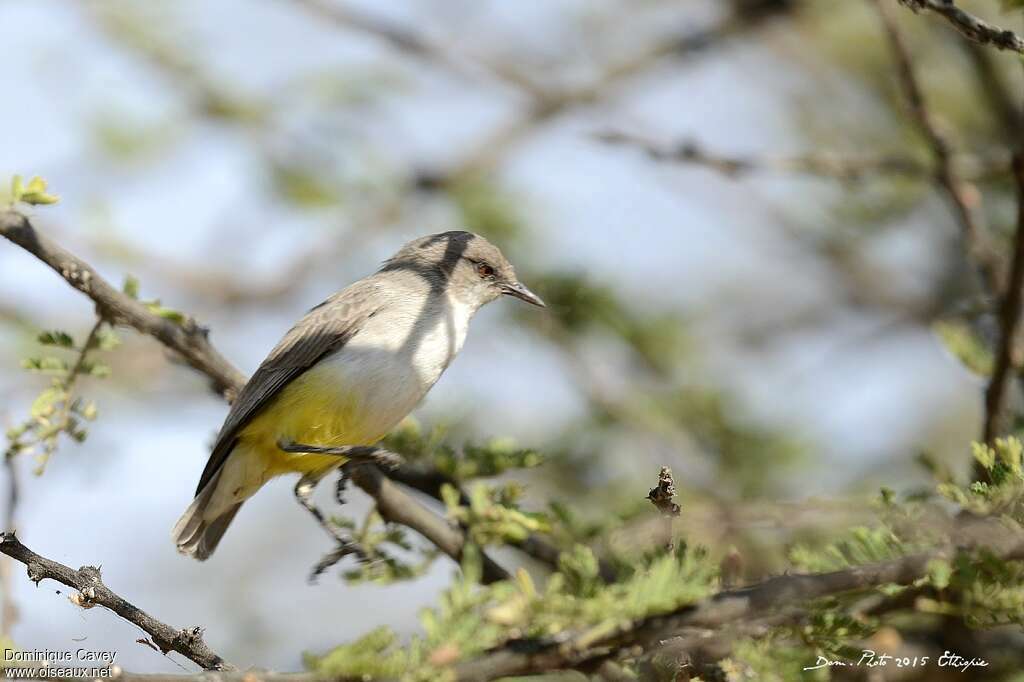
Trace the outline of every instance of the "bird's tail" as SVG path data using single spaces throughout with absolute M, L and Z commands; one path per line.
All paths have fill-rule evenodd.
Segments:
M 227 528 L 242 505 L 241 501 L 234 504 L 221 513 L 209 518 L 209 509 L 214 499 L 218 483 L 221 477 L 219 472 L 200 491 L 173 528 L 172 535 L 179 552 L 201 561 L 207 559 L 214 551 Z

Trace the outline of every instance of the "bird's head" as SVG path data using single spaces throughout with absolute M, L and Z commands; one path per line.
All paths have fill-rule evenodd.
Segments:
M 453 231 L 425 236 L 410 242 L 384 264 L 383 270 L 410 270 L 421 275 L 434 286 L 443 286 L 450 295 L 476 308 L 505 295 L 513 296 L 534 305 L 545 307 L 544 302 L 519 281 L 513 267 L 497 247 L 481 236 L 466 231 Z

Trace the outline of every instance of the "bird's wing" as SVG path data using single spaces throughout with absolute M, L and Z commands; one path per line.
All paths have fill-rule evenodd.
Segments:
M 332 296 L 311 310 L 285 335 L 243 387 L 226 418 L 199 482 L 196 494 L 213 478 L 234 447 L 239 431 L 246 425 L 287 385 L 326 355 L 341 348 L 377 310 L 377 285 L 370 280 L 363 280 Z

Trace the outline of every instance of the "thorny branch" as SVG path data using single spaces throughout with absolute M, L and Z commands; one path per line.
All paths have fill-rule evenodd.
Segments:
M 13 533 L 5 532 L 0 537 L 0 552 L 26 565 L 29 579 L 38 584 L 41 580 L 52 579 L 80 592 L 73 601 L 83 608 L 90 608 L 96 605 L 102 606 L 112 611 L 122 618 L 138 626 L 149 635 L 153 643 L 163 652 L 176 651 L 207 670 L 235 670 L 232 666 L 208 647 L 203 640 L 201 629 L 197 627 L 178 630 L 157 620 L 109 589 L 102 581 L 99 567 L 84 566 L 77 570 L 38 555 L 20 542 Z
M 672 612 L 625 623 L 611 631 L 603 627 L 571 633 L 568 637 L 542 641 L 513 640 L 478 657 L 455 665 L 453 670 L 455 679 L 461 682 L 475 682 L 511 676 L 597 665 L 637 646 L 650 650 L 671 643 L 674 655 L 681 656 L 709 648 L 707 636 L 679 636 L 695 629 L 719 633 L 731 625 L 747 623 L 776 614 L 785 619 L 800 619 L 799 606 L 820 598 L 874 588 L 885 584 L 910 585 L 927 575 L 929 565 L 936 560 L 950 560 L 957 551 L 970 551 L 983 546 L 995 556 L 1008 560 L 1024 560 L 1024 537 L 1007 537 L 1005 527 L 996 522 L 975 521 L 967 524 L 954 533 L 949 546 L 891 560 L 824 573 L 780 575 L 742 588 L 723 591 L 692 604 L 685 605 Z M 314 682 L 315 673 L 289 674 L 249 671 L 245 678 L 251 682 Z M 241 679 L 237 673 L 208 673 L 203 676 L 209 682 L 237 682 Z M 160 675 L 161 682 L 186 682 L 195 678 L 187 675 Z M 151 680 L 152 676 L 123 673 L 119 679 L 128 682 Z M 729 647 L 720 647 L 706 662 L 728 655 Z
M 957 7 L 953 0 L 899 0 L 899 2 L 914 11 L 926 10 L 942 16 L 958 31 L 966 37 L 976 42 L 986 45 L 990 45 L 998 49 L 1024 54 L 1024 39 L 1012 31 L 995 26 Z
M 814 152 L 800 155 L 764 157 L 725 155 L 710 151 L 696 142 L 687 140 L 672 144 L 662 144 L 633 135 L 616 131 L 609 131 L 596 135 L 597 139 L 608 144 L 629 146 L 639 149 L 654 161 L 686 163 L 709 168 L 731 178 L 762 172 L 780 172 L 835 179 L 844 182 L 856 182 L 884 176 L 895 176 L 931 180 L 935 173 L 929 165 L 909 156 L 845 155 L 829 152 Z M 1007 158 L 988 159 L 970 155 L 959 154 L 952 160 L 961 176 L 977 180 L 1007 174 Z
M 103 319 L 128 324 L 144 334 L 150 335 L 185 358 L 190 366 L 211 379 L 218 393 L 228 399 L 236 395 L 245 383 L 244 376 L 211 345 L 206 331 L 190 320 L 182 327 L 155 314 L 142 304 L 116 289 L 98 275 L 92 267 L 35 230 L 28 218 L 13 209 L 0 213 L 0 235 L 30 252 L 60 274 L 68 283 L 92 299 Z M 441 550 L 456 560 L 460 557 L 465 539 L 464 533 L 453 527 L 390 481 L 374 467 L 367 465 L 353 474 L 353 480 L 369 495 L 374 498 L 384 517 L 408 526 L 439 546 Z M 492 581 L 507 577 L 507 572 L 484 554 L 485 580 Z

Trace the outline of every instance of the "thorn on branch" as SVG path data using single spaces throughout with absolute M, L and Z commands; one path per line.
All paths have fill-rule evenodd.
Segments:
M 12 532 L 5 532 L 0 537 L 0 553 L 22 563 L 27 566 L 29 578 L 36 584 L 45 579 L 53 580 L 78 591 L 71 599 L 73 603 L 83 608 L 102 606 L 143 630 L 165 653 L 173 650 L 208 670 L 235 670 L 232 666 L 208 647 L 202 639 L 202 628 L 196 627 L 177 630 L 149 615 L 114 592 L 101 581 L 100 568 L 93 566 L 84 566 L 77 570 L 37 554 L 22 544 Z
M 953 0 L 899 0 L 899 2 L 914 12 L 928 10 L 945 18 L 956 30 L 968 39 L 983 45 L 990 45 L 998 49 L 1024 54 L 1024 39 L 1010 30 L 993 25 L 957 7 Z

